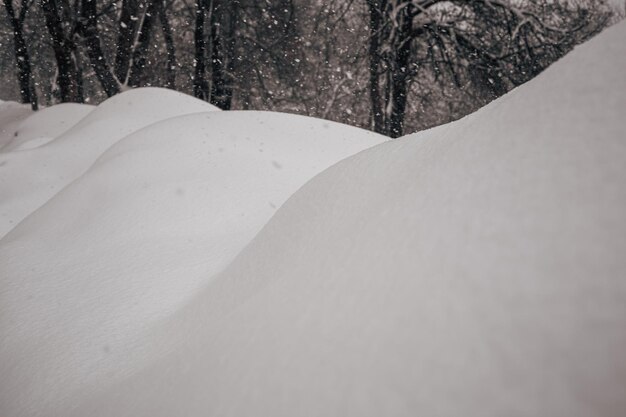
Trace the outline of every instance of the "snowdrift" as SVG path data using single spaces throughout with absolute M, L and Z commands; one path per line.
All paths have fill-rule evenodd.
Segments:
M 260 112 L 203 112 L 166 118 L 118 139 L 121 134 L 152 120 L 122 119 L 116 116 L 130 92 L 102 104 L 68 133 L 49 142 L 53 160 L 73 148 L 78 148 L 71 173 L 79 176 L 27 217 L 0 241 L 0 328 L 2 332 L 0 409 L 3 416 L 36 415 L 44 411 L 65 415 L 67 406 L 75 402 L 78 391 L 87 388 L 102 389 L 153 358 L 149 350 L 136 357 L 134 347 L 141 345 L 151 327 L 173 313 L 201 289 L 236 256 L 291 194 L 317 173 L 344 158 L 387 139 L 382 136 L 340 124 L 298 116 Z M 144 104 L 166 92 L 136 90 L 131 102 Z M 206 110 L 206 104 L 183 96 L 174 96 L 174 105 L 180 109 L 182 99 L 188 100 L 187 109 Z M 102 148 L 115 141 L 82 176 L 78 173 Z M 22 180 L 21 187 L 28 192 L 30 186 Z M 66 168 L 59 160 L 58 170 Z
M 27 106 L 13 102 L 8 102 L 0 101 L 0 151 L 8 143 L 14 139 L 17 128 L 21 121 L 29 116 L 32 112 Z
M 5 235 L 24 218 L 44 204 L 68 184 L 84 173 L 104 151 L 121 139 L 133 132 L 163 119 L 197 112 L 217 110 L 214 106 L 180 93 L 164 89 L 148 88 L 139 90 L 132 90 L 113 97 L 96 108 L 66 131 L 43 145 L 32 149 L 10 152 L 11 148 L 0 150 L 0 237 Z M 43 130 L 39 121 L 49 121 L 47 111 L 57 114 L 62 114 L 72 120 L 77 108 L 65 106 L 57 111 L 50 108 L 30 117 L 34 120 L 21 128 L 28 130 Z
M 87 388 L 70 415 L 119 416 L 363 415 L 516 416 L 623 416 L 626 411 L 626 221 L 626 133 L 625 24 L 620 24 L 579 48 L 530 83 L 459 122 L 373 148 L 332 167 L 311 181 L 285 204 L 245 251 L 187 306 L 154 328 L 137 352 L 149 349 L 157 359 L 101 394 Z
M 9 152 L 39 147 L 59 136 L 76 124 L 94 109 L 94 106 L 84 104 L 70 103 L 63 103 L 31 113 L 26 119 L 20 122 L 13 133 L 12 137 L 1 150 L 3 152 Z
M 83 173 L 73 169 L 74 181 L 57 194 L 37 195 L 39 209 L 30 215 L 22 205 L 23 221 L 0 241 L 0 414 L 4 416 L 291 416 L 295 415 L 354 416 L 623 416 L 626 411 L 626 173 L 626 78 L 626 24 L 619 24 L 574 51 L 534 80 L 461 121 L 365 150 L 324 171 L 294 193 L 301 184 L 340 159 L 383 141 L 356 129 L 294 116 L 236 112 L 187 114 L 148 126 L 94 151 L 90 141 L 82 146 L 96 161 Z M 61 147 L 50 159 L 59 158 L 83 142 L 70 139 L 73 131 L 85 128 L 100 106 L 68 132 L 33 151 Z M 88 138 L 103 134 L 94 118 Z M 293 193 L 262 230 L 264 222 Z

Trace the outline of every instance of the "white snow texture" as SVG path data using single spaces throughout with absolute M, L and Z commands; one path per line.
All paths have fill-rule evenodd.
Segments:
M 486 416 L 623 417 L 626 413 L 626 81 L 626 23 L 620 23 L 581 46 L 533 80 L 460 121 L 392 141 L 359 129 L 300 116 L 260 112 L 221 112 L 198 100 L 163 89 L 139 89 L 121 94 L 95 108 L 76 105 L 55 106 L 34 114 L 13 103 L 0 103 L 0 261 L 0 416 L 37 416 Z

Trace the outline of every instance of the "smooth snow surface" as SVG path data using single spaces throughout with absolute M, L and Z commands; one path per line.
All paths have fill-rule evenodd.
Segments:
M 27 219 L 0 242 L 1 266 L 15 272 L 1 275 L 0 415 L 5 416 L 452 416 L 504 416 L 623 417 L 626 413 L 626 125 L 623 113 L 626 106 L 626 23 L 621 23 L 574 51 L 535 79 L 461 121 L 368 149 L 324 171 L 292 196 L 233 262 L 221 257 L 222 272 L 213 277 L 212 260 L 218 258 L 205 239 L 209 229 L 224 227 L 222 236 L 212 242 L 234 248 L 231 218 L 267 208 L 267 198 L 253 195 L 265 177 L 267 191 L 292 175 L 269 177 L 273 173 L 301 165 L 312 152 L 303 148 L 301 160 L 294 150 L 259 160 L 245 158 L 259 151 L 261 141 L 246 141 L 246 136 L 263 130 L 264 114 L 224 113 L 192 115 L 173 119 L 171 128 L 182 136 L 194 131 L 192 144 L 178 137 L 167 147 L 166 122 L 134 134 L 110 149 L 87 173 Z M 288 128 L 294 139 L 309 131 L 299 144 L 279 140 L 280 146 L 311 146 L 345 127 Z M 207 128 L 222 123 L 216 139 L 225 160 L 214 156 L 215 147 L 196 143 L 203 140 L 201 123 L 184 123 L 208 116 Z M 200 197 L 203 181 L 215 181 L 217 206 Z M 280 126 L 303 119 L 266 114 Z M 168 156 L 188 162 L 189 168 L 168 161 Z M 206 214 L 196 206 L 200 200 L 207 204 Z M 213 172 L 202 161 L 215 161 Z M 128 258 L 146 256 L 135 264 Z
M 13 102 L 0 101 L 0 153 L 4 147 L 15 138 L 17 127 L 23 119 L 27 118 L 33 112 L 27 106 Z
M 71 128 L 42 146 L 13 152 L 0 150 L 0 237 L 4 236 L 23 219 L 44 204 L 67 185 L 84 173 L 103 152 L 118 141 L 131 133 L 149 125 L 167 118 L 186 114 L 216 110 L 215 106 L 171 90 L 154 88 L 129 91 L 111 98 L 99 106 Z M 46 114 L 30 116 L 36 121 L 47 118 Z M 41 129 L 37 124 L 30 124 L 30 130 Z M 56 114 L 69 109 L 65 107 Z
M 202 112 L 162 120 L 123 138 L 105 152 L 90 169 L 16 226 L 0 243 L 1 286 L 0 321 L 4 341 L 0 358 L 0 373 L 5 379 L 0 395 L 1 416 L 36 415 L 42 411 L 63 416 L 83 389 L 98 391 L 136 371 L 175 340 L 152 347 L 145 345 L 146 333 L 188 301 L 234 258 L 292 193 L 319 172 L 346 157 L 387 139 L 381 136 L 349 126 L 299 116 L 259 112 Z M 101 125 L 83 122 L 80 136 L 87 142 L 99 136 Z
M 7 152 L 34 148 L 42 145 L 62 134 L 77 123 L 94 109 L 94 106 L 74 103 L 63 103 L 33 113 L 20 123 L 15 130 L 13 137 L 5 146 L 1 148 L 1 152 Z

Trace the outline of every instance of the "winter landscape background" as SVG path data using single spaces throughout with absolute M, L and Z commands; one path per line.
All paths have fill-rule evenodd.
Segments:
M 13 29 L 4 30 L 0 112 L 0 416 L 346 416 L 623 416 L 626 412 L 626 106 L 626 28 L 619 3 L 534 1 L 382 1 L 137 3 L 133 44 L 124 81 L 114 71 L 128 2 L 5 2 L 6 16 L 28 9 L 22 22 L 32 72 L 25 78 Z M 60 72 L 49 18 L 54 3 L 72 66 Z M 214 53 L 229 44 L 246 53 L 216 64 Z M 154 19 L 144 52 L 140 39 L 148 14 Z M 203 64 L 192 63 L 200 38 L 204 38 Z M 143 60 L 136 83 L 130 82 L 134 63 Z M 165 38 L 169 21 L 175 53 Z M 94 33 L 103 54 L 94 54 Z M 435 124 L 436 128 L 402 135 Z
M 624 15 L 624 1 L 614 0 L 298 0 L 3 0 L 5 13 L 0 14 L 0 98 L 48 105 L 65 101 L 98 104 L 108 97 L 132 87 L 153 86 L 174 89 L 207 101 L 223 109 L 282 111 L 337 121 L 397 137 L 460 118 L 537 75 L 552 62 Z

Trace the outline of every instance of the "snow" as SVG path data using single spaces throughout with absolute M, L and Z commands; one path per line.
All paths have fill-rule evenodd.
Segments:
M 0 240 L 0 375 L 0 409 L 2 416 L 352 415 L 525 416 L 623 416 L 626 409 L 626 226 L 626 123 L 625 119 L 626 23 L 621 23 L 581 46 L 533 80 L 461 121 L 372 147 L 383 140 L 353 128 L 287 115 L 235 112 L 189 114 L 156 123 L 118 141 L 94 165 Z M 40 148 L 54 147 L 59 138 Z
M 45 203 L 67 185 L 86 171 L 104 151 L 121 139 L 133 132 L 161 120 L 185 114 L 217 110 L 214 106 L 180 93 L 164 89 L 150 88 L 139 91 L 129 91 L 112 98 L 103 103 L 72 127 L 43 146 L 19 151 L 15 151 L 0 149 L 0 189 L 2 197 L 0 201 L 0 237 L 5 235 L 22 220 Z M 47 131 L 37 122 L 49 119 L 45 113 L 41 116 L 33 115 L 33 123 L 29 124 L 25 131 Z M 76 113 L 75 107 L 66 107 L 55 113 L 66 113 L 68 121 L 73 117 L 67 113 Z
M 102 350 L 131 353 L 134 341 L 175 311 L 204 286 L 235 257 L 290 195 L 317 173 L 344 158 L 387 139 L 381 136 L 349 126 L 299 116 L 258 112 L 203 112 L 168 118 L 149 125 L 123 137 L 105 151 L 90 168 L 26 218 L 0 241 L 1 288 L 0 327 L 6 340 L 1 357 L 10 359 L 0 372 L 7 377 L 9 389 L 0 392 L 1 404 L 8 404 L 2 415 L 36 414 L 41 408 L 53 406 L 91 385 L 101 390 L 107 381 L 116 381 L 151 358 L 149 353 L 119 369 L 120 358 Z M 87 143 L 103 139 L 102 106 L 81 122 L 80 138 Z M 68 139 L 62 136 L 49 144 L 57 156 L 68 150 L 62 147 Z M 152 91 L 134 91 L 137 100 Z M 28 320 L 29 327 L 14 326 Z
M 30 115 L 32 112 L 27 106 L 12 102 L 0 101 L 0 151 L 8 143 L 14 139 L 17 127 L 22 120 Z
M 64 133 L 92 111 L 94 107 L 89 105 L 73 103 L 62 103 L 31 114 L 17 126 L 13 134 L 13 138 L 9 141 L 1 149 L 2 152 L 8 152 L 35 148 L 41 146 Z

